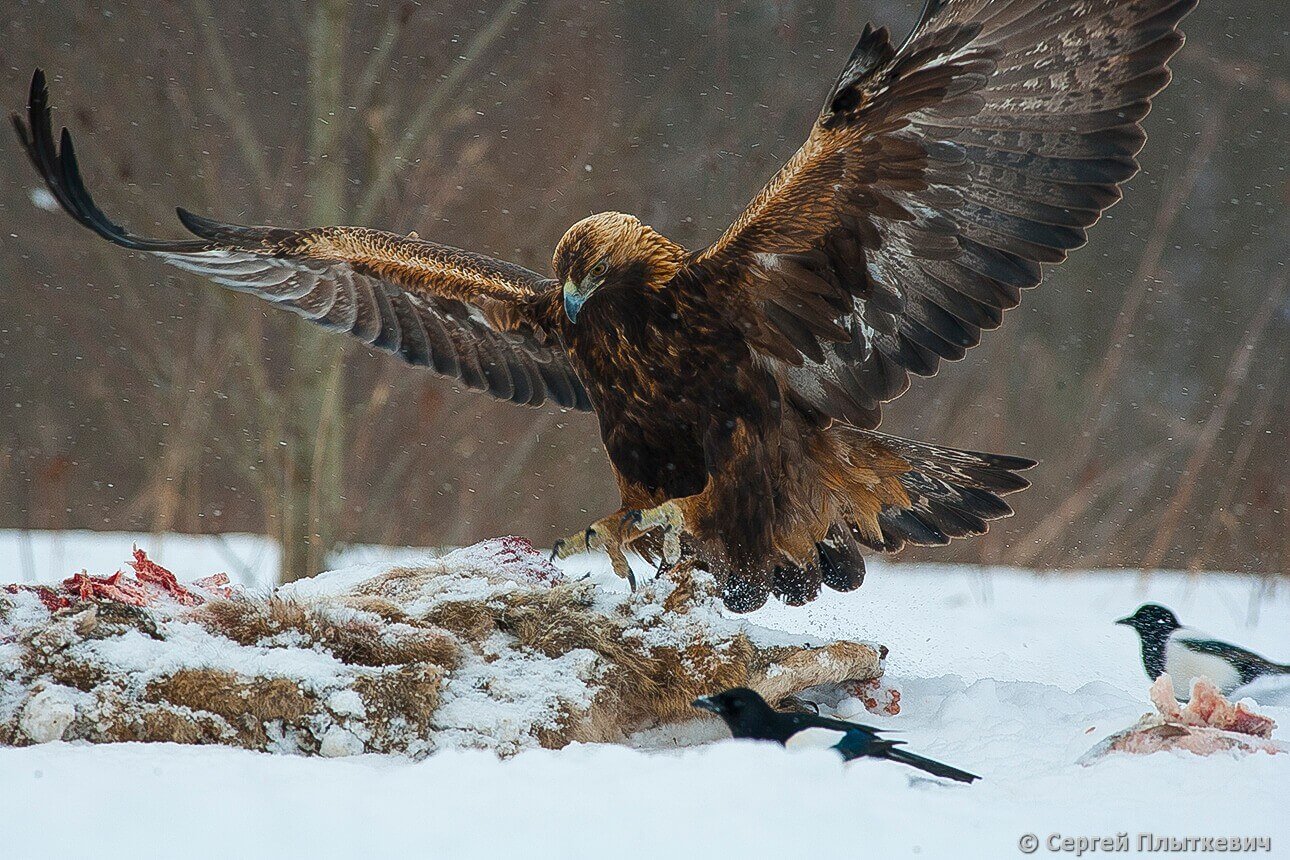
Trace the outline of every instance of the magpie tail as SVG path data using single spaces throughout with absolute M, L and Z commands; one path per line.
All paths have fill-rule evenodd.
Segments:
M 901 746 L 902 741 L 875 737 L 871 731 L 855 729 L 847 733 L 836 747 L 848 761 L 862 757 L 881 758 L 902 763 L 936 776 L 966 783 L 970 783 L 980 778 L 976 775 L 908 751 Z
M 883 752 L 883 757 L 908 765 L 936 776 L 970 784 L 981 777 L 937 761 L 907 751 L 898 747 L 890 747 Z

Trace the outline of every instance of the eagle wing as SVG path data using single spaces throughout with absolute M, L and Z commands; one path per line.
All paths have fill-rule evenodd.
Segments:
M 929 0 L 905 44 L 894 48 L 885 29 L 866 28 L 803 146 L 715 243 L 695 255 L 680 275 L 681 288 L 701 291 L 743 330 L 751 347 L 773 367 L 797 402 L 816 413 L 872 429 L 881 419 L 880 405 L 908 389 L 908 374 L 933 375 L 942 360 L 958 360 L 1020 300 L 1020 291 L 1040 283 L 1044 265 L 1060 262 L 1087 238 L 1085 232 L 1120 195 L 1119 186 L 1139 169 L 1135 157 L 1146 140 L 1139 123 L 1170 76 L 1166 63 L 1184 41 L 1176 26 L 1197 0 Z
M 550 400 L 564 407 L 590 411 L 590 402 L 551 325 L 559 296 L 556 283 L 522 267 L 466 251 L 381 231 L 354 227 L 291 229 L 223 224 L 178 209 L 179 219 L 198 239 L 164 240 L 134 236 L 108 219 L 94 202 L 81 176 L 68 130 L 55 147 L 44 75 L 38 70 L 33 77 L 26 123 L 17 115 L 12 118 L 21 142 L 54 198 L 75 220 L 116 245 L 157 255 L 174 266 L 206 276 L 229 289 L 254 294 L 326 328 L 350 334 L 362 342 L 504 400 L 535 406 Z

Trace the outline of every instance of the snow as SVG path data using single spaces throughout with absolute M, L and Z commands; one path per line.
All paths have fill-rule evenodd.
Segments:
M 65 730 L 74 720 L 76 711 L 75 704 L 76 691 L 60 686 L 54 686 L 38 692 L 24 707 L 20 721 L 21 728 L 34 742 L 43 743 L 59 739 L 63 736 Z
M 237 645 L 214 635 L 195 622 L 171 622 L 164 644 L 134 629 L 119 636 L 86 642 L 74 647 L 98 659 L 94 661 L 132 672 L 138 683 L 145 684 L 150 680 L 172 674 L 178 670 L 215 668 L 247 676 L 262 676 L 287 678 L 315 690 L 323 690 L 335 683 L 335 679 L 345 672 L 345 665 L 331 655 L 312 650 L 258 647 Z
M 128 744 L 95 746 L 55 743 L 0 751 L 0 831 L 4 857 L 187 857 L 520 856 L 542 858 L 690 856 L 718 850 L 731 856 L 1003 858 L 1018 855 L 1019 838 L 1034 833 L 1045 856 L 1049 837 L 1128 837 L 1131 855 L 1140 832 L 1162 837 L 1267 837 L 1274 856 L 1290 845 L 1290 818 L 1282 809 L 1290 783 L 1290 755 L 1113 755 L 1086 767 L 1076 761 L 1099 741 L 1151 710 L 1134 633 L 1111 623 L 1149 599 L 1171 607 L 1185 623 L 1283 661 L 1290 660 L 1290 591 L 1270 579 L 1223 575 L 1098 573 L 1037 575 L 1017 570 L 872 563 L 866 585 L 849 596 L 830 593 L 803 609 L 772 604 L 747 620 L 787 635 L 879 641 L 890 647 L 886 680 L 902 691 L 898 716 L 864 714 L 855 698 L 833 703 L 841 713 L 899 733 L 910 749 L 983 775 L 974 786 L 947 785 L 888 762 L 843 763 L 828 751 L 789 752 L 772 745 L 730 741 L 714 721 L 662 727 L 633 738 L 637 748 L 580 744 L 560 751 L 528 750 L 504 761 L 487 752 L 442 752 L 419 762 L 397 757 L 351 754 L 358 740 L 340 730 L 323 745 L 335 758 L 266 755 L 219 747 Z M 82 567 L 102 576 L 123 565 L 135 540 L 156 560 L 193 578 L 224 570 L 239 581 L 268 582 L 271 564 L 244 578 L 208 540 L 99 535 L 88 539 L 57 537 L 64 562 L 55 569 L 49 536 L 30 541 L 32 578 L 49 582 Z M 370 565 L 294 586 L 323 593 L 425 551 L 367 549 L 351 557 Z M 1275 739 L 1290 742 L 1290 682 L 1258 684 L 1255 709 L 1279 721 Z M 583 555 L 564 564 L 571 578 L 588 572 L 606 590 L 625 590 L 600 559 Z M 17 537 L 0 533 L 0 570 L 23 570 Z M 70 703 L 53 696 L 32 715 L 54 728 Z M 575 652 L 552 675 L 576 692 L 580 668 Z M 442 707 L 465 709 L 474 720 L 480 705 L 465 694 Z M 333 710 L 341 714 L 362 706 L 337 695 Z M 328 671 L 322 665 L 283 667 L 293 674 Z M 194 629 L 190 649 L 197 656 L 207 644 Z M 256 662 L 256 648 L 236 657 Z
M 95 575 L 106 575 L 125 567 L 132 546 L 136 544 L 146 549 L 152 558 L 183 568 L 186 576 L 195 579 L 224 571 L 234 582 L 253 588 L 266 588 L 274 582 L 280 561 L 280 553 L 276 543 L 258 535 L 232 534 L 213 536 L 113 532 L 0 530 L 0 578 L 6 581 L 53 583 L 86 568 Z

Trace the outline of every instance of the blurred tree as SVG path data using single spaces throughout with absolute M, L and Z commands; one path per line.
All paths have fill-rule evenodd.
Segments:
M 342 398 L 344 342 L 308 326 L 299 325 L 290 327 L 289 360 L 293 378 L 287 407 L 290 413 L 283 440 L 282 497 L 278 536 L 282 549 L 281 580 L 290 581 L 321 571 L 339 530 L 337 518 L 341 511 L 341 473 L 344 406 Z M 310 224 L 322 225 L 346 223 L 345 166 L 341 145 L 342 88 L 349 0 L 321 0 L 314 7 L 308 32 L 309 72 L 309 100 L 306 115 L 306 157 L 309 170 L 310 198 L 308 209 Z

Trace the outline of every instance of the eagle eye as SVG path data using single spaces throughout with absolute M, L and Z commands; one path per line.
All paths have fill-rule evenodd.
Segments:
M 602 259 L 592 267 L 589 273 L 592 276 L 597 278 L 602 277 L 608 272 L 608 263 L 606 260 Z

